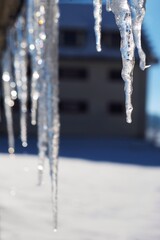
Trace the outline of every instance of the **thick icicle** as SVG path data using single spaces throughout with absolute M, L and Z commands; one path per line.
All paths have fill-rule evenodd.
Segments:
M 12 108 L 14 104 L 14 102 L 11 98 L 11 83 L 12 81 L 11 60 L 10 56 L 11 57 L 9 48 L 7 48 L 5 52 L 3 57 L 2 68 L 3 73 L 2 74 L 3 85 L 4 95 L 4 104 L 6 120 L 7 124 L 8 138 L 8 143 L 9 147 L 8 148 L 8 152 L 11 154 L 13 154 L 15 150 L 13 125 L 12 111 L 11 107 Z
M 94 30 L 95 30 L 96 42 L 96 48 L 99 53 L 101 50 L 101 30 L 102 14 L 102 0 L 93 0 L 94 10 L 95 25 Z
M 136 47 L 137 47 L 140 60 L 140 68 L 143 70 L 150 66 L 146 66 L 146 56 L 142 48 L 141 39 L 141 35 L 142 23 L 144 18 L 145 12 L 145 0 L 128 0 L 130 5 L 131 12 L 132 18 L 132 22 L 133 32 L 134 40 Z
M 129 123 L 133 122 L 132 121 L 131 114 L 133 109 L 131 101 L 132 88 L 133 76 L 133 71 L 135 62 L 134 57 L 135 46 L 134 41 L 132 29 L 132 23 L 130 7 L 129 6 L 127 0 L 120 0 L 122 1 L 116 0 L 112 0 L 111 3 L 111 7 L 113 14 L 114 12 L 116 22 L 118 27 L 120 31 L 121 39 L 121 51 L 123 68 L 122 69 L 122 77 L 125 83 L 125 94 L 126 114 L 126 121 Z
M 20 103 L 21 115 L 20 119 L 21 127 L 21 138 L 23 146 L 27 146 L 27 72 L 27 55 L 29 52 L 32 73 L 31 80 L 32 120 L 32 124 L 36 125 L 36 114 L 38 109 L 38 142 L 39 154 L 38 175 L 39 183 L 41 185 L 45 158 L 48 157 L 49 161 L 52 193 L 52 205 L 53 211 L 54 229 L 57 230 L 57 217 L 58 179 L 58 164 L 59 142 L 59 130 L 60 126 L 58 105 L 59 101 L 58 78 L 58 21 L 59 15 L 58 0 L 27 0 L 27 20 L 23 10 L 16 23 L 10 31 L 7 44 L 8 48 L 4 54 L 2 67 L 3 72 L 2 76 L 3 82 L 5 111 L 7 122 L 7 127 L 9 138 L 9 152 L 13 154 L 14 150 L 13 124 L 11 108 L 14 104 L 14 100 L 18 97 Z M 116 22 L 119 28 L 121 37 L 121 51 L 123 68 L 122 69 L 122 77 L 125 83 L 125 90 L 126 114 L 128 123 L 132 122 L 131 115 L 133 109 L 131 101 L 134 63 L 135 65 L 134 54 L 135 46 L 137 47 L 140 60 L 140 67 L 143 71 L 146 67 L 146 57 L 141 45 L 141 29 L 145 11 L 145 0 L 106 0 L 106 9 L 113 12 L 115 16 Z M 102 10 L 102 0 L 93 0 L 94 9 L 96 44 L 97 51 L 101 51 L 101 32 Z M 14 70 L 15 82 L 12 77 L 11 61 L 10 54 L 12 54 Z
M 46 93 L 45 64 L 45 57 L 44 53 L 45 49 L 46 34 L 45 29 L 46 23 L 45 25 L 46 9 L 46 0 L 27 0 L 27 23 L 28 33 L 27 31 L 28 39 L 28 49 L 30 54 L 31 60 L 31 67 L 32 71 L 31 82 L 31 99 L 32 103 L 31 110 L 31 122 L 34 126 L 37 122 L 37 106 L 38 108 L 38 146 L 39 152 L 38 173 L 38 185 L 41 185 L 45 158 L 46 158 L 47 146 L 48 145 L 47 140 L 47 116 L 46 99 L 47 93 Z
M 59 114 L 58 105 L 59 101 L 58 78 L 58 25 L 59 13 L 58 4 L 57 0 L 48 0 L 47 2 L 46 17 L 47 15 L 46 24 L 46 33 L 47 37 L 46 44 L 46 62 L 48 75 L 47 76 L 47 108 L 48 112 L 47 117 L 48 129 L 48 156 L 50 164 L 51 187 L 52 191 L 53 214 L 54 226 L 55 232 L 57 228 L 57 206 L 58 186 L 57 188 L 58 180 L 58 163 L 59 141 L 59 130 L 60 126 L 59 119 Z

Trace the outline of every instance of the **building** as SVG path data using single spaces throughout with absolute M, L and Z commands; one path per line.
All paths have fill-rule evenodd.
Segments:
M 95 36 L 94 31 L 94 25 L 93 8 L 92 4 L 60 4 L 60 11 L 61 15 L 60 20 L 59 53 L 60 57 L 60 66 L 59 70 L 60 82 L 60 102 L 61 124 L 61 132 L 62 136 L 113 136 L 136 137 L 143 137 L 145 128 L 145 109 L 146 87 L 147 71 L 140 71 L 138 64 L 136 64 L 134 72 L 134 82 L 133 103 L 134 107 L 132 124 L 127 124 L 125 120 L 125 111 L 124 86 L 121 76 L 121 59 L 119 47 L 120 47 L 120 39 L 119 32 L 112 13 L 107 13 L 104 6 L 103 9 L 102 34 L 102 53 L 96 52 Z M 154 61 L 147 39 L 144 42 L 144 47 L 147 53 L 148 58 L 150 62 Z M 4 123 L 5 119 L 4 114 L 2 114 L 1 131 L 6 133 L 6 128 Z M 14 111 L 14 122 L 17 122 L 17 118 L 19 114 L 17 105 Z M 29 124 L 29 132 L 35 134 L 36 128 Z M 15 132 L 18 132 L 19 125 L 15 124 L 17 128 Z M 1 107 L 3 112 L 2 101 L 1 97 Z
M 143 137 L 145 128 L 145 114 L 146 92 L 146 87 L 147 71 L 140 71 L 138 64 L 138 58 L 134 73 L 134 79 L 133 104 L 134 108 L 133 115 L 133 124 L 127 124 L 125 120 L 125 111 L 124 84 L 121 75 L 121 59 L 119 47 L 120 47 L 120 38 L 118 29 L 115 23 L 114 17 L 112 13 L 107 13 L 104 5 L 103 10 L 102 33 L 102 53 L 96 52 L 94 28 L 93 7 L 91 4 L 61 4 L 60 7 L 61 12 L 60 23 L 60 91 L 61 128 L 62 135 L 97 136 L 114 136 L 137 137 Z M 144 40 L 144 48 L 150 61 L 153 62 L 153 58 L 148 45 L 147 39 Z
M 24 1 L 25 0 L 15 0 L 13 5 L 13 2 L 9 0 L 1 0 L 0 3 L 0 17 L 1 15 L 0 22 L 0 58 L 1 56 L 2 50 L 4 49 L 5 43 L 5 39 L 7 28 L 13 24 L 18 13 L 19 12 Z

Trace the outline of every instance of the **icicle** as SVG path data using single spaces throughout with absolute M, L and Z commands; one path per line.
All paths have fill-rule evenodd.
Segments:
M 36 65 L 37 52 L 35 44 L 36 38 L 38 38 L 37 29 L 38 24 L 35 18 L 37 11 L 37 7 L 35 11 L 35 2 L 37 1 L 31 0 L 27 0 L 27 30 L 28 44 L 28 48 L 31 58 L 31 63 L 30 61 L 32 71 L 31 82 L 31 104 L 32 102 L 31 109 L 31 121 L 32 125 L 36 125 L 36 117 L 37 103 L 38 97 L 37 84 L 39 77 L 39 75 L 37 71 L 37 63 Z M 37 37 L 36 35 L 37 33 Z
M 102 14 L 102 0 L 93 0 L 94 10 L 95 25 L 94 30 L 95 30 L 96 42 L 96 48 L 99 53 L 101 50 L 101 30 Z
M 39 154 L 38 173 L 38 182 L 39 186 L 42 182 L 42 179 L 44 166 L 44 162 L 47 156 L 48 145 L 47 132 L 47 113 L 48 115 L 47 108 L 47 103 L 46 99 L 47 95 L 47 84 L 46 77 L 48 73 L 49 72 L 46 72 L 45 60 L 46 40 L 46 28 L 45 30 L 46 22 L 46 4 L 47 4 L 45 0 L 40 0 L 39 2 L 39 6 L 38 23 L 40 20 L 40 26 L 38 27 L 39 31 L 38 38 L 39 36 L 40 47 L 37 52 L 38 56 L 39 56 L 38 59 L 42 61 L 40 65 L 38 60 L 37 65 L 37 71 L 39 71 L 39 80 L 38 89 L 39 93 L 38 114 L 38 144 Z
M 39 95 L 38 112 L 38 144 L 39 154 L 38 173 L 38 185 L 41 185 L 42 181 L 44 165 L 45 160 L 47 156 L 48 145 L 47 132 L 48 129 L 47 124 L 47 105 L 46 103 L 47 85 L 43 78 L 41 78 L 40 81 L 40 91 Z
M 116 22 L 118 27 L 120 31 L 121 39 L 121 51 L 123 68 L 122 69 L 122 77 L 125 83 L 125 94 L 126 114 L 126 120 L 129 124 L 130 123 L 132 122 L 131 114 L 133 109 L 131 101 L 132 88 L 133 76 L 133 71 L 135 62 L 134 57 L 135 44 L 134 43 L 132 28 L 132 24 L 131 13 L 127 0 L 120 0 L 122 1 L 116 0 L 112 0 L 111 3 L 111 7 L 113 14 L 114 12 Z
M 43 0 L 38 0 L 32 1 L 28 0 L 28 14 L 27 18 L 28 26 L 29 32 L 28 30 L 29 42 L 29 50 L 31 57 L 31 63 L 33 71 L 32 74 L 31 94 L 32 106 L 31 112 L 32 116 L 31 117 L 32 121 L 31 121 L 33 125 L 35 125 L 37 121 L 36 120 L 37 104 L 39 96 L 39 81 L 41 74 L 43 60 L 44 62 L 43 55 L 44 41 L 46 40 L 45 27 L 45 1 Z
M 46 32 L 45 28 L 46 24 L 45 25 L 46 19 L 45 21 L 46 15 L 46 4 L 47 4 L 46 0 L 39 0 L 31 1 L 33 0 L 28 0 L 27 3 L 28 8 L 27 13 L 28 38 L 29 44 L 29 51 L 31 58 L 31 67 L 32 71 L 31 86 L 31 98 L 32 102 L 31 115 L 31 122 L 34 126 L 37 122 L 36 118 L 37 108 L 38 104 L 38 147 L 39 151 L 38 174 L 38 185 L 41 185 L 42 181 L 43 172 L 44 166 L 44 162 L 46 158 L 47 149 L 48 144 L 47 139 L 47 113 L 46 98 L 47 94 L 46 89 L 47 88 L 46 83 L 46 75 L 48 74 L 45 70 L 46 66 L 45 65 L 45 50 Z
M 11 69 L 11 65 L 10 52 L 8 47 L 5 52 L 3 57 L 2 70 L 3 71 L 2 76 L 3 83 L 4 97 L 4 104 L 6 120 L 7 124 L 8 138 L 8 143 L 9 147 L 8 148 L 8 152 L 11 154 L 13 154 L 15 150 L 14 141 L 13 123 L 12 112 L 11 108 L 13 107 L 14 103 L 12 99 L 11 98 L 11 80 L 12 76 Z
M 47 0 L 47 10 L 46 14 L 47 18 L 46 27 L 46 33 L 47 37 L 46 46 L 46 59 L 47 69 L 46 69 L 48 73 L 47 78 L 47 107 L 48 115 L 47 113 L 48 131 L 48 154 L 50 165 L 51 186 L 52 192 L 53 213 L 54 223 L 54 229 L 57 230 L 57 202 L 58 186 L 57 188 L 58 180 L 58 162 L 59 140 L 59 129 L 60 125 L 59 120 L 58 104 L 59 100 L 58 97 L 59 93 L 58 88 L 58 21 L 59 15 L 58 2 L 55 0 Z M 53 19 L 53 21 L 50 20 Z
M 146 56 L 142 48 L 141 41 L 141 34 L 142 24 L 144 17 L 145 13 L 145 9 L 144 4 L 145 6 L 145 0 L 129 0 L 130 7 L 132 16 L 132 22 L 133 30 L 134 40 L 136 47 L 137 47 L 140 60 L 140 67 L 143 71 L 146 67 L 147 68 L 150 66 L 146 66 Z
M 9 152 L 14 154 L 14 145 L 12 113 L 11 109 L 17 96 L 20 102 L 21 117 L 20 118 L 22 146 L 27 146 L 27 102 L 28 98 L 27 93 L 27 54 L 29 53 L 31 60 L 31 68 L 32 72 L 31 81 L 31 97 L 32 103 L 31 112 L 33 125 L 37 124 L 37 119 L 36 115 L 38 109 L 38 144 L 39 152 L 38 175 L 38 183 L 41 185 L 44 166 L 44 162 L 47 156 L 49 160 L 51 183 L 54 229 L 57 230 L 57 219 L 58 209 L 57 205 L 58 191 L 58 164 L 59 142 L 59 132 L 60 126 L 58 105 L 59 101 L 58 66 L 58 21 L 59 15 L 58 0 L 27 0 L 27 19 L 23 11 L 14 26 L 10 31 L 7 44 L 8 48 L 4 54 L 2 74 L 4 94 L 5 113 L 7 121 L 7 127 L 9 138 Z M 134 55 L 136 45 L 140 59 L 140 67 L 143 71 L 146 67 L 146 57 L 141 45 L 141 32 L 142 24 L 145 12 L 145 0 L 106 0 L 106 9 L 113 12 L 121 35 L 121 51 L 123 68 L 122 69 L 122 75 L 125 85 L 126 118 L 128 123 L 132 122 L 131 114 L 133 109 L 131 99 L 132 92 L 133 72 L 135 62 Z M 96 45 L 97 51 L 101 51 L 101 32 L 102 10 L 102 0 L 93 0 L 94 10 L 95 25 Z M 11 60 L 11 54 L 13 59 L 15 82 L 12 77 Z
M 13 31 L 14 33 L 13 29 L 9 29 L 11 30 L 8 32 L 7 42 L 10 53 L 10 61 L 14 60 L 13 59 L 14 53 L 13 55 L 14 51 L 13 36 Z M 11 96 L 11 98 L 14 102 L 16 100 L 18 96 L 17 91 L 15 79 L 13 75 L 13 71 L 12 73 L 10 83 L 11 93 L 10 91 Z M 13 69 L 13 62 L 11 65 L 11 69 Z
M 111 10 L 111 0 L 106 0 L 106 9 L 109 13 Z
M 18 19 L 16 25 L 16 35 L 17 39 L 16 48 L 14 54 L 14 59 L 15 77 L 17 86 L 18 94 L 18 98 L 20 101 L 20 114 L 21 116 L 20 118 L 21 134 L 22 147 L 27 147 L 27 102 L 28 96 L 27 92 L 28 88 L 27 83 L 27 45 L 25 33 L 25 19 L 22 14 Z

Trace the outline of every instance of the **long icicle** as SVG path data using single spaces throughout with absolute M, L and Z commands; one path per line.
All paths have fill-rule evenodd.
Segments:
M 122 1 L 116 0 L 112 0 L 111 3 L 111 7 L 113 14 L 114 12 L 116 22 L 118 27 L 120 31 L 121 39 L 121 51 L 123 68 L 122 69 L 122 77 L 125 83 L 125 95 L 126 115 L 126 120 L 128 123 L 132 123 L 132 119 L 131 115 L 133 110 L 132 102 L 131 101 L 132 89 L 133 75 L 133 71 L 135 63 L 134 53 L 135 49 L 135 47 L 132 29 L 132 23 L 130 7 L 129 6 L 127 0 L 120 0 Z
M 37 8 L 35 11 L 35 0 L 27 0 L 27 31 L 28 45 L 28 49 L 30 56 L 30 63 L 32 72 L 31 73 L 31 91 L 30 95 L 31 99 L 31 121 L 32 125 L 36 125 L 36 118 L 37 102 L 39 94 L 38 93 L 37 88 L 37 84 L 39 76 L 38 72 L 37 71 L 37 55 L 36 42 L 36 38 L 38 38 L 37 29 L 38 24 L 35 18 L 36 18 L 36 16 Z
M 145 12 L 145 0 L 128 0 L 129 2 L 130 7 L 131 11 L 132 19 L 133 32 L 134 40 L 136 47 L 137 47 L 140 60 L 140 64 L 139 64 L 141 69 L 144 70 L 149 67 L 151 66 L 146 66 L 146 56 L 142 48 L 141 40 L 141 36 L 142 24 L 144 18 Z
M 96 48 L 99 53 L 101 50 L 101 30 L 102 14 L 102 0 L 93 0 L 94 12 L 95 24 L 94 31 L 95 29 L 96 43 Z
M 47 108 L 47 104 L 46 100 L 47 92 L 47 85 L 45 80 L 41 77 L 40 80 L 39 96 L 38 109 L 38 145 L 39 153 L 38 172 L 38 185 L 41 185 L 42 183 L 44 167 L 44 163 L 47 156 L 48 145 L 47 138 L 47 129 L 48 131 L 47 122 L 47 113 L 48 115 Z
M 48 125 L 48 155 L 50 166 L 50 171 L 51 183 L 53 211 L 54 230 L 57 231 L 57 215 L 58 211 L 57 207 L 58 187 L 58 163 L 59 141 L 59 130 L 60 126 L 59 119 L 59 112 L 58 105 L 59 101 L 58 70 L 58 29 L 59 15 L 58 0 L 47 0 L 47 9 L 46 13 L 47 17 L 46 21 L 46 33 L 47 37 L 46 46 L 46 55 L 47 73 L 48 71 L 47 80 L 47 105 L 48 115 L 47 113 L 48 121 L 47 119 Z
M 8 148 L 8 152 L 11 154 L 13 154 L 15 150 L 14 135 L 13 127 L 13 123 L 12 108 L 14 104 L 14 102 L 11 98 L 11 80 L 12 76 L 11 67 L 11 58 L 9 47 L 8 47 L 4 53 L 2 65 L 2 72 L 3 70 L 2 77 L 3 82 L 4 100 L 4 104 L 6 120 L 7 124 L 8 138 L 8 143 L 9 147 Z
M 41 59 L 41 63 L 39 67 L 39 76 L 40 74 L 39 81 L 39 92 L 38 113 L 38 145 L 39 153 L 38 174 L 38 184 L 40 185 L 42 182 L 44 163 L 47 156 L 48 145 L 47 138 L 47 129 L 48 131 L 47 124 L 47 103 L 46 99 L 47 93 L 47 84 L 46 77 L 48 73 L 47 73 L 45 64 L 45 60 L 46 40 L 46 27 L 45 29 L 46 23 L 46 7 L 47 3 L 46 0 L 40 0 L 39 3 L 39 13 L 40 11 L 39 18 L 40 23 L 39 35 L 39 39 L 42 47 L 39 55 Z M 43 111 L 43 115 L 41 114 Z
M 111 10 L 111 0 L 106 0 L 106 9 L 109 13 Z
M 27 0 L 27 25 L 28 33 L 27 31 L 28 39 L 28 48 L 31 59 L 31 67 L 32 71 L 31 82 L 31 99 L 32 103 L 31 110 L 31 121 L 32 125 L 37 124 L 37 105 L 38 107 L 38 148 L 39 152 L 38 171 L 38 185 L 41 185 L 42 181 L 43 172 L 44 166 L 44 162 L 46 158 L 48 146 L 47 139 L 47 113 L 46 98 L 47 94 L 46 89 L 46 79 L 45 75 L 49 74 L 45 71 L 46 67 L 45 64 L 46 30 L 45 28 L 46 24 L 46 4 L 47 4 L 46 0 Z
M 42 67 L 43 61 L 44 61 L 43 56 L 44 42 L 46 38 L 45 29 L 45 8 L 42 0 L 36 0 L 32 1 L 28 0 L 28 23 L 30 31 L 29 33 L 29 37 L 30 41 L 29 46 L 30 56 L 31 54 L 32 69 L 31 90 L 31 98 L 32 102 L 31 111 L 31 123 L 35 126 L 37 122 L 36 118 L 37 112 L 37 107 L 39 95 L 39 84 Z
M 19 17 L 16 24 L 16 32 L 17 42 L 17 46 L 14 57 L 15 76 L 17 84 L 18 93 L 18 97 L 20 102 L 20 113 L 21 117 L 20 117 L 21 137 L 22 145 L 23 147 L 27 147 L 27 104 L 28 96 L 27 71 L 27 46 L 26 37 L 25 33 L 26 33 L 25 29 L 26 25 L 25 18 L 22 13 Z

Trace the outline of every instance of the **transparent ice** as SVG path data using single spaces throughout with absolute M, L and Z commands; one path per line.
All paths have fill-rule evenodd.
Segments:
M 28 35 L 30 36 L 29 49 L 32 61 L 32 81 L 31 85 L 32 113 L 32 124 L 36 124 L 36 110 L 38 104 L 38 146 L 39 150 L 38 179 L 38 183 L 41 185 L 44 166 L 44 162 L 47 157 L 49 159 L 51 183 L 54 229 L 57 229 L 57 212 L 58 180 L 58 163 L 59 141 L 59 129 L 60 125 L 59 121 L 58 98 L 58 19 L 59 17 L 58 2 L 54 0 L 40 0 L 33 2 L 28 0 L 28 16 L 27 21 L 29 25 L 29 31 Z
M 3 72 L 2 77 L 3 83 L 4 101 L 4 105 L 6 118 L 8 135 L 8 152 L 12 154 L 14 153 L 15 149 L 14 138 L 13 125 L 12 112 L 12 108 L 14 105 L 14 101 L 12 100 L 11 93 L 12 92 L 11 87 L 12 78 L 11 61 L 11 53 L 9 49 L 8 47 L 4 54 L 2 65 L 2 70 Z
M 94 30 L 95 30 L 96 42 L 96 48 L 99 53 L 101 50 L 101 30 L 102 14 L 102 0 L 93 0 L 94 10 L 95 25 Z
M 59 103 L 58 63 L 58 25 L 59 15 L 58 0 L 26 0 L 24 7 L 14 26 L 9 31 L 7 35 L 7 46 L 3 56 L 2 69 L 2 73 L 5 113 L 7 122 L 9 153 L 14 153 L 14 137 L 13 130 L 12 109 L 14 102 L 18 97 L 20 104 L 20 116 L 21 136 L 22 146 L 27 147 L 27 116 L 28 86 L 31 85 L 30 89 L 31 105 L 31 123 L 38 126 L 38 147 L 39 151 L 38 174 L 38 185 L 42 183 L 45 158 L 49 160 L 51 184 L 54 229 L 57 230 L 57 212 L 58 184 L 58 167 L 59 137 L 60 125 L 58 105 Z M 141 44 L 141 32 L 142 24 L 145 12 L 145 0 L 107 0 L 106 5 L 106 10 L 114 13 L 116 22 L 120 32 L 121 39 L 122 71 L 122 76 L 125 86 L 126 119 L 128 123 L 132 122 L 131 114 L 133 109 L 131 99 L 132 91 L 133 73 L 135 62 L 135 47 L 137 48 L 140 60 L 140 67 L 143 71 L 146 67 L 146 57 Z M 101 32 L 102 10 L 102 0 L 93 0 L 95 24 L 96 44 L 97 51 L 101 51 Z M 28 81 L 28 66 L 30 66 L 31 72 L 30 81 Z
M 134 58 L 135 51 L 135 47 L 137 48 L 140 60 L 140 68 L 143 70 L 150 66 L 146 66 L 146 56 L 142 48 L 141 41 L 141 34 L 142 24 L 145 13 L 145 0 L 106 0 L 106 10 L 114 12 L 116 23 L 119 29 L 121 38 L 121 47 L 120 47 L 122 59 L 122 70 L 121 74 L 125 84 L 124 91 L 125 89 L 125 94 L 126 116 L 126 121 L 131 124 L 132 120 L 132 116 L 131 116 L 133 109 L 131 97 L 133 89 L 132 85 L 133 83 L 133 73 L 135 62 L 135 56 Z M 102 6 L 101 7 L 102 2 L 97 0 L 93 0 L 94 8 L 95 25 L 96 41 L 97 51 L 101 50 L 100 40 L 101 36 L 101 25 L 100 27 L 101 22 Z
M 28 91 L 28 85 L 31 85 L 30 95 L 31 97 L 31 122 L 33 125 L 38 124 L 38 147 L 39 151 L 38 174 L 38 184 L 42 184 L 42 180 L 45 158 L 49 159 L 51 183 L 54 229 L 57 229 L 57 218 L 58 174 L 58 163 L 59 141 L 59 130 L 60 126 L 58 105 L 59 101 L 58 96 L 59 93 L 58 88 L 58 23 L 59 13 L 57 0 L 26 0 L 25 5 L 15 24 L 8 33 L 7 47 L 4 53 L 2 68 L 3 74 L 2 74 L 4 94 L 4 101 L 5 113 L 7 121 L 7 126 L 9 142 L 9 153 L 14 153 L 14 136 L 13 131 L 12 108 L 14 104 L 14 100 L 18 97 L 20 105 L 20 115 L 21 139 L 23 147 L 27 147 L 27 113 Z M 31 84 L 28 80 L 28 65 L 31 69 Z M 13 58 L 13 67 L 11 62 Z M 38 115 L 38 123 L 37 120 L 37 113 Z

